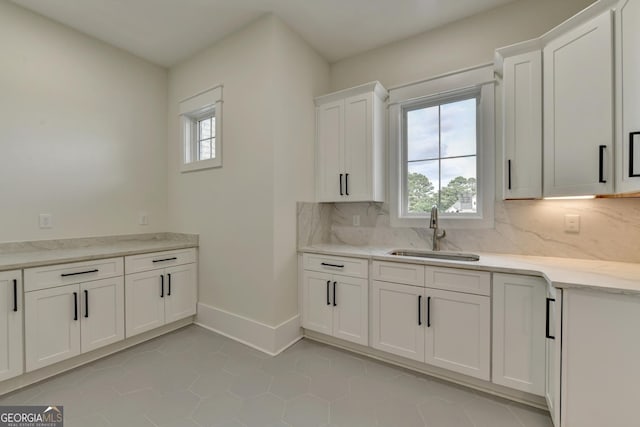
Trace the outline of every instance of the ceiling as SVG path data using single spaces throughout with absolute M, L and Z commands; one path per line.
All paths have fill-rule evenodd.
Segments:
M 265 13 L 271 12 L 279 16 L 331 63 L 382 45 L 420 33 L 509 2 L 514 0 L 45 0 L 11 0 L 15 3 L 162 66 L 169 67 L 210 45 Z

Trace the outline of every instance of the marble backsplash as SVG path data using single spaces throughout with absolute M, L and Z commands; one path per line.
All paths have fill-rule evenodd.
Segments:
M 490 229 L 447 229 L 447 237 L 441 241 L 441 250 L 488 252 L 634 262 L 640 262 L 640 199 L 636 198 L 622 199 L 497 201 L 495 205 L 495 227 Z M 302 247 L 323 243 L 339 243 L 358 246 L 386 246 L 431 249 L 431 231 L 426 224 L 424 228 L 391 227 L 387 203 L 338 203 L 334 204 L 298 203 L 298 246 Z M 569 233 L 564 231 L 564 214 L 580 214 L 580 233 Z M 360 226 L 356 227 L 351 224 L 354 215 L 360 215 Z

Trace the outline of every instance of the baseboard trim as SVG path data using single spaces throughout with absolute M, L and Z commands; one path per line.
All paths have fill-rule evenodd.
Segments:
M 197 315 L 195 323 L 202 327 L 239 342 L 269 355 L 276 356 L 302 338 L 300 323 L 300 316 L 296 315 L 276 326 L 273 326 L 202 303 L 198 303 Z

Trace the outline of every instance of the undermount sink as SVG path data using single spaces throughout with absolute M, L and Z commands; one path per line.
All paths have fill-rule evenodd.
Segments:
M 433 251 L 426 251 L 407 249 L 401 249 L 388 252 L 389 255 L 395 256 L 414 257 L 438 259 L 465 261 L 477 261 L 480 259 L 479 255 L 470 253 L 445 252 Z

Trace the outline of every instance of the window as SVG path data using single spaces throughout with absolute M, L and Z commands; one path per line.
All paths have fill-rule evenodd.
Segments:
M 429 212 L 434 205 L 438 207 L 439 211 L 448 214 L 477 214 L 477 94 L 436 102 L 425 102 L 403 108 L 403 126 L 404 144 L 403 151 L 407 157 L 404 165 L 407 178 L 403 196 L 403 208 L 406 215 L 423 214 Z
M 437 206 L 440 213 L 440 222 L 444 228 L 493 228 L 494 178 L 494 89 L 492 67 L 478 67 L 473 69 L 444 76 L 390 90 L 390 169 L 391 177 L 390 196 L 391 222 L 393 226 L 425 227 L 432 207 Z
M 183 100 L 180 104 L 181 125 L 182 129 L 183 159 L 182 172 L 186 172 L 222 166 L 221 138 L 222 102 L 222 85 Z

